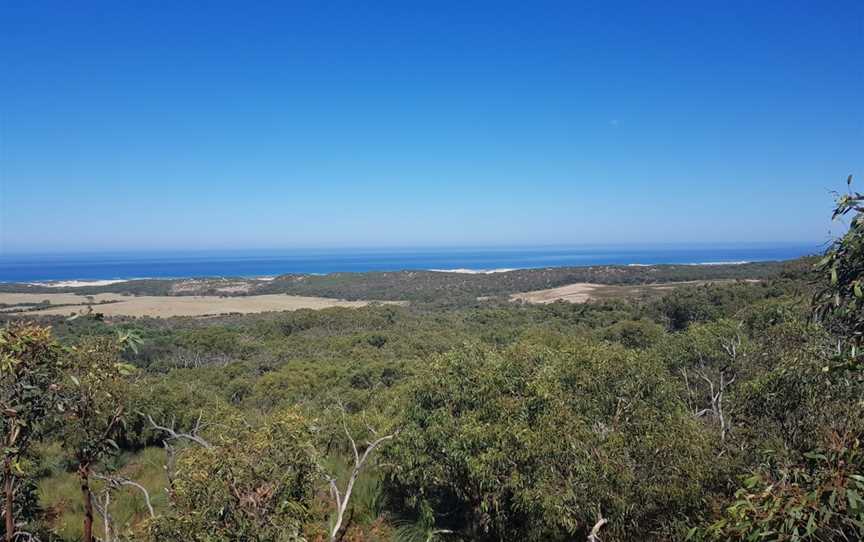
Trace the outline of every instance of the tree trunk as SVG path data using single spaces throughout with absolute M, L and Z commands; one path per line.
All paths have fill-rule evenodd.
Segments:
M 93 513 L 92 496 L 89 484 L 89 477 L 90 471 L 88 463 L 84 463 L 79 466 L 79 475 L 81 486 L 82 497 L 84 502 L 84 507 L 83 542 L 93 542 L 93 536 L 92 532 L 93 526 Z
M 5 538 L 6 542 L 12 542 L 15 530 L 13 509 L 14 503 L 14 499 L 13 478 L 10 457 L 5 457 L 4 470 L 5 478 L 4 482 L 5 496 Z

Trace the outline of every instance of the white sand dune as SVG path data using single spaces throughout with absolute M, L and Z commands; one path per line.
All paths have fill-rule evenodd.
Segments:
M 591 293 L 604 286 L 590 283 L 575 283 L 555 288 L 511 294 L 510 299 L 512 300 L 543 304 L 552 303 L 556 301 L 565 301 L 577 303 L 584 303 L 591 299 Z

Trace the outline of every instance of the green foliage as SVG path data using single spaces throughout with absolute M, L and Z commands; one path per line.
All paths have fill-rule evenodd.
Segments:
M 216 388 L 208 385 L 195 375 L 193 370 L 177 369 L 165 375 L 153 376 L 139 379 L 129 388 L 127 402 L 134 411 L 127 415 L 118 441 L 125 449 L 136 449 L 151 445 L 161 445 L 164 435 L 152 428 L 146 416 L 150 416 L 159 423 L 167 425 L 173 424 L 179 430 L 184 430 L 194 427 L 200 418 L 204 421 L 205 427 L 212 421 L 236 414 L 236 409 L 225 400 Z
M 365 298 L 383 296 L 415 299 L 411 306 L 386 305 L 207 318 L 137 319 L 49 318 L 66 350 L 58 350 L 62 428 L 42 434 L 44 457 L 22 458 L 22 470 L 38 478 L 39 507 L 22 485 L 18 509 L 29 508 L 58 538 L 81 539 L 81 467 L 138 480 L 151 491 L 157 517 L 151 521 L 136 489 L 118 488 L 111 498 L 115 532 L 134 539 L 220 541 L 319 539 L 333 526 L 334 508 L 323 474 L 333 477 L 341 488 L 350 477 L 354 456 L 335 400 L 345 406 L 344 422 L 362 454 L 374 434 L 400 433 L 376 451 L 357 480 L 343 525 L 345 541 L 410 540 L 584 540 L 600 513 L 609 521 L 599 535 L 604 541 L 675 540 L 712 536 L 721 539 L 793 539 L 796 525 L 803 537 L 813 516 L 812 540 L 826 540 L 840 531 L 855 540 L 858 486 L 861 461 L 856 442 L 864 432 L 864 376 L 852 370 L 827 370 L 844 329 L 827 315 L 820 327 L 810 315 L 812 262 L 750 266 L 550 269 L 480 276 L 419 272 L 282 278 L 253 284 L 254 289 Z M 519 304 L 506 301 L 508 293 L 581 281 L 623 284 L 722 277 L 763 280 L 660 288 L 647 295 L 585 303 Z M 153 429 L 146 416 L 179 432 L 195 432 L 212 448 Z M 95 476 L 89 480 L 97 497 L 105 486 Z M 722 383 L 722 401 L 711 402 Z M 845 435 L 838 448 L 831 435 Z M 480 294 L 502 297 L 478 301 Z
M 704 530 L 705 537 L 718 540 L 777 541 L 812 541 L 859 540 L 864 538 L 864 455 L 858 439 L 851 436 L 834 434 L 829 449 L 804 452 L 801 463 L 785 466 L 766 465 L 743 481 L 743 487 L 736 492 L 734 501 L 725 511 L 724 516 Z
M 741 323 L 726 318 L 713 322 L 693 325 L 684 332 L 672 335 L 655 348 L 672 373 L 680 377 L 683 370 L 721 369 L 725 368 L 730 371 L 746 371 L 750 365 L 749 360 L 745 360 L 749 346 L 749 341 L 743 332 Z
M 2 411 L 0 418 L 0 428 L 4 437 L 4 457 L 12 461 L 13 472 L 21 473 L 15 462 L 18 457 L 24 454 L 32 440 L 38 438 L 50 425 L 59 401 L 59 389 L 61 349 L 52 336 L 49 328 L 32 325 L 14 325 L 0 330 L 0 407 Z
M 838 197 L 833 215 L 834 219 L 852 214 L 848 231 L 831 245 L 815 268 L 822 275 L 824 286 L 817 291 L 813 301 L 816 315 L 822 319 L 828 327 L 843 336 L 851 350 L 851 357 L 855 358 L 864 342 L 864 195 L 851 191 Z M 847 183 L 851 186 L 852 177 L 850 176 Z
M 213 448 L 191 447 L 186 449 L 178 460 L 177 478 L 174 485 L 171 511 L 150 524 L 149 531 L 153 540 L 232 541 L 249 541 L 272 542 L 302 540 L 303 526 L 310 517 L 314 485 L 318 472 L 311 444 L 314 434 L 309 422 L 295 411 L 285 411 L 274 416 L 260 427 L 254 429 L 246 428 L 240 420 L 223 420 L 224 428 Z
M 603 338 L 616 343 L 619 343 L 628 348 L 642 349 L 650 347 L 660 341 L 665 336 L 663 327 L 653 322 L 646 320 L 632 321 L 634 320 L 625 320 L 627 321 L 618 322 L 607 328 L 603 333 Z
M 430 525 L 451 530 L 473 540 L 569 540 L 586 536 L 594 522 L 598 507 L 610 521 L 607 540 L 625 540 L 637 533 L 645 540 L 668 527 L 675 515 L 700 505 L 700 483 L 709 469 L 707 438 L 689 415 L 656 360 L 624 349 L 605 346 L 576 345 L 557 351 L 515 347 L 503 353 L 471 346 L 438 358 L 427 371 L 410 384 L 402 434 L 387 451 L 388 460 L 397 465 L 390 478 L 390 497 Z
M 34 519 L 33 492 L 29 455 L 31 444 L 52 427 L 59 402 L 59 389 L 61 349 L 52 336 L 49 328 L 32 325 L 19 324 L 0 329 L 0 424 L 2 432 L 4 488 L 12 502 L 14 510 L 7 510 L 4 499 L 4 515 L 14 524 L 13 519 L 26 523 Z
M 703 323 L 730 316 L 760 300 L 776 298 L 788 293 L 789 283 L 782 280 L 772 282 L 741 282 L 721 287 L 710 284 L 677 288 L 653 303 L 649 308 L 650 312 L 671 331 L 682 331 L 693 323 Z
M 120 345 L 111 337 L 96 337 L 84 341 L 69 350 L 64 369 L 64 379 L 61 388 L 63 421 L 59 433 L 63 446 L 80 465 L 92 465 L 107 453 L 118 450 L 118 446 L 114 438 L 120 432 L 122 419 L 127 410 L 123 400 L 127 394 L 128 384 L 125 376 L 131 369 L 120 360 Z

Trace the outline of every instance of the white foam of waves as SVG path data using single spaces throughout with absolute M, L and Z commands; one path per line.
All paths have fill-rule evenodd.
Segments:
M 693 262 L 681 264 L 652 264 L 634 263 L 626 264 L 627 267 L 653 267 L 659 265 L 678 265 L 701 266 L 710 266 L 733 265 L 741 265 L 751 263 L 751 261 L 744 260 L 740 261 L 724 261 L 702 262 Z
M 750 261 L 719 261 L 715 262 L 703 262 L 686 264 L 689 265 L 711 266 L 728 265 L 741 265 L 751 263 Z
M 80 280 L 55 281 L 47 282 L 33 282 L 28 284 L 36 286 L 40 286 L 52 288 L 65 288 L 70 287 L 74 288 L 79 287 L 104 286 L 119 283 L 128 282 L 129 279 L 106 279 L 104 280 L 94 280 L 90 281 Z
M 501 273 L 505 272 L 514 271 L 514 268 L 483 269 L 477 269 L 457 268 L 455 269 L 431 269 L 428 271 L 439 272 L 453 273 L 474 274 L 486 274 Z

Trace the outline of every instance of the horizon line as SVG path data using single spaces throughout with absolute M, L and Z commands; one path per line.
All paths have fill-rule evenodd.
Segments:
M 0 250 L 0 259 L 15 257 L 108 255 L 147 255 L 184 253 L 205 254 L 248 253 L 311 252 L 350 251 L 366 252 L 411 251 L 424 252 L 438 250 L 458 251 L 481 250 L 485 251 L 502 250 L 531 250 L 597 248 L 642 248 L 671 247 L 691 248 L 696 247 L 802 246 L 825 247 L 830 240 L 811 240 L 788 241 L 694 241 L 642 242 L 537 243 L 497 244 L 473 244 L 363 245 L 312 245 L 277 247 L 262 247 L 252 248 L 236 247 L 200 248 L 192 247 L 144 248 L 69 249 L 21 251 L 12 250 L 8 251 Z

